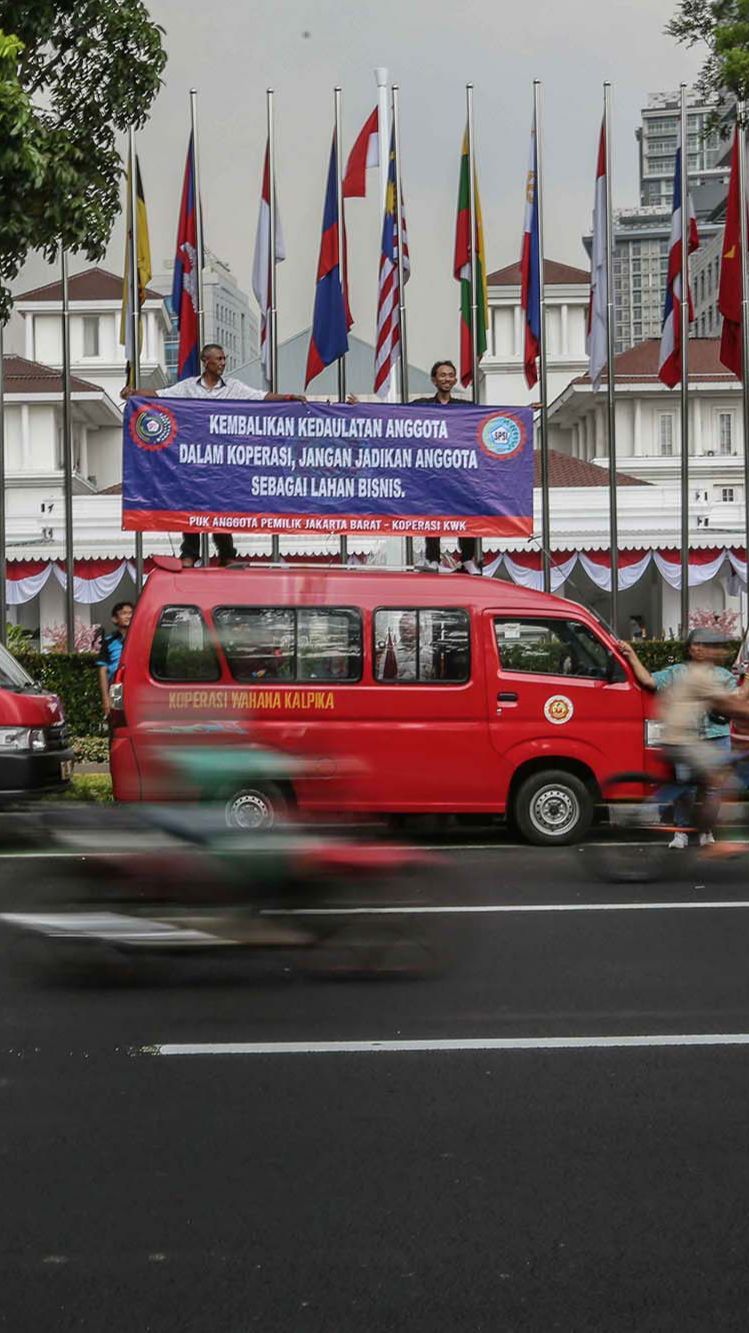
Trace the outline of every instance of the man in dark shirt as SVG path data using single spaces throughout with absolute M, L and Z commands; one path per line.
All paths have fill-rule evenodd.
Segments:
M 431 378 L 436 390 L 435 396 L 418 398 L 411 402 L 411 406 L 427 406 L 458 407 L 471 405 L 465 400 L 452 397 L 452 393 L 457 381 L 457 371 L 451 360 L 438 360 L 432 367 Z M 466 572 L 480 574 L 481 571 L 475 560 L 476 550 L 476 539 L 461 537 L 459 541 L 461 560 L 460 568 Z M 425 544 L 425 559 L 424 568 L 435 572 L 439 570 L 440 556 L 440 539 L 436 537 L 427 537 Z
M 128 601 L 117 602 L 112 611 L 113 631 L 107 634 L 102 634 L 99 653 L 95 664 L 98 670 L 102 706 L 105 718 L 109 716 L 110 708 L 109 687 L 118 667 L 124 646 L 125 639 L 132 617 L 134 608 L 132 603 Z

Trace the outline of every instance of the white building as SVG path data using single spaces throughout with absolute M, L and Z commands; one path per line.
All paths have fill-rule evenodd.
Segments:
M 502 405 L 528 405 L 537 401 L 539 396 L 538 386 L 529 392 L 524 375 L 524 344 L 525 328 L 522 308 L 519 263 L 514 263 L 492 273 L 487 278 L 489 325 L 487 333 L 487 351 L 481 363 L 481 398 L 483 402 Z M 547 346 L 547 371 L 549 400 L 556 398 L 572 379 L 584 372 L 588 363 L 585 349 L 590 276 L 587 271 L 546 258 L 544 266 Z

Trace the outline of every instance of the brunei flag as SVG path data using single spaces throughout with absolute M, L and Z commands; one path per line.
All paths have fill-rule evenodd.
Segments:
M 470 220 L 470 173 L 468 129 L 463 140 L 461 159 L 454 259 L 454 277 L 461 285 L 460 381 L 464 388 L 472 382 L 472 342 L 471 319 L 472 296 L 471 285 L 471 262 L 472 248 Z M 476 332 L 477 362 L 484 356 L 487 344 L 486 333 L 488 318 L 485 255 L 481 209 L 477 182 L 474 176 L 474 203 L 476 274 L 477 290 L 475 297 L 477 328 Z
M 132 306 L 131 257 L 136 250 L 138 293 L 138 336 L 140 349 L 142 334 L 140 312 L 146 296 L 146 289 L 152 276 L 150 246 L 147 215 L 139 163 L 136 154 L 135 163 L 136 197 L 135 219 L 136 235 L 134 239 L 132 232 L 133 219 L 132 200 L 133 177 L 132 160 L 128 161 L 126 215 L 126 242 L 120 334 L 120 343 L 126 348 L 126 384 L 131 385 L 135 358 L 132 343 Z

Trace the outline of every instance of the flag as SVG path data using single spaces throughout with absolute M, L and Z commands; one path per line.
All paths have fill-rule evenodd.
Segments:
M 374 391 L 382 397 L 387 397 L 392 372 L 397 360 L 400 337 L 399 289 L 398 284 L 398 247 L 399 243 L 397 210 L 395 134 L 394 128 L 391 137 L 379 273 Z M 402 207 L 403 246 L 402 263 L 404 285 L 410 275 L 410 261 L 405 214 Z
M 589 373 L 593 390 L 598 390 L 608 358 L 608 280 L 606 259 L 608 219 L 607 213 L 606 150 L 606 129 L 604 120 L 600 135 L 594 198 L 590 293 L 588 313 L 586 349 L 589 357 Z
M 120 334 L 120 343 L 126 348 L 126 383 L 131 386 L 135 358 L 132 343 L 132 284 L 130 280 L 132 244 L 132 162 L 129 158 L 128 165 L 126 200 L 126 242 Z M 142 336 L 140 321 L 140 312 L 146 297 L 146 290 L 152 276 L 150 245 L 147 215 L 139 163 L 136 154 L 135 163 L 136 201 L 136 221 L 138 297 L 138 325 L 139 349 Z
M 378 108 L 375 108 L 365 123 L 354 144 L 348 159 L 343 180 L 343 197 L 364 197 L 366 193 L 366 170 L 370 167 L 379 166 L 379 119 Z
M 720 350 L 720 361 L 739 378 L 743 378 L 742 353 L 742 297 L 741 230 L 739 204 L 739 128 L 737 124 L 734 136 L 722 252 L 718 300 L 718 308 L 723 320 Z
M 675 387 L 681 380 L 681 306 L 682 302 L 681 273 L 682 246 L 681 227 L 681 189 L 682 149 L 680 139 L 676 149 L 672 220 L 666 292 L 660 349 L 658 377 L 670 388 Z M 699 247 L 699 238 L 691 196 L 687 195 L 688 229 L 688 255 Z M 691 291 L 688 286 L 687 294 L 689 323 L 694 321 L 694 313 Z
M 537 361 L 540 353 L 541 333 L 540 264 L 544 260 L 540 253 L 540 237 L 537 180 L 537 148 L 535 122 L 531 134 L 529 161 L 526 184 L 526 200 L 523 235 L 520 263 L 521 277 L 521 305 L 525 320 L 524 365 L 527 387 L 532 390 L 538 380 Z
M 198 375 L 200 371 L 199 324 L 198 314 L 199 298 L 198 285 L 197 220 L 193 139 L 191 134 L 188 147 L 177 235 L 172 295 L 173 312 L 178 322 L 179 334 L 177 369 L 179 380 Z
M 348 350 L 348 330 L 352 324 L 347 299 L 342 286 L 340 263 L 340 239 L 343 229 L 339 227 L 337 189 L 337 145 L 334 134 L 323 211 L 322 235 L 318 265 L 311 336 L 306 369 L 305 387 L 329 365 L 346 354 Z
M 473 245 L 470 234 L 470 169 L 468 128 L 463 139 L 460 169 L 454 257 L 454 277 L 461 285 L 460 381 L 465 388 L 473 379 L 471 322 L 473 298 L 471 278 L 471 262 Z M 474 175 L 475 260 L 477 289 L 475 296 L 477 329 L 476 333 L 477 361 L 485 354 L 487 342 L 486 333 L 488 317 L 485 256 L 482 219 L 477 179 Z
M 271 380 L 271 348 L 270 325 L 271 295 L 271 266 L 272 262 L 270 224 L 270 176 L 269 145 L 266 145 L 260 205 L 257 224 L 252 275 L 252 289 L 260 310 L 260 357 L 265 379 L 269 384 Z M 285 258 L 285 246 L 278 209 L 276 204 L 275 217 L 275 262 L 280 264 Z

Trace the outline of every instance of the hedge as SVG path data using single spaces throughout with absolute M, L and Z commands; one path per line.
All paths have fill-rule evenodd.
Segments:
M 680 640 L 663 640 L 655 639 L 638 641 L 633 644 L 639 658 L 650 671 L 661 669 L 672 664 L 684 661 L 686 655 L 684 642 Z M 732 665 L 737 655 L 742 642 L 737 640 L 729 642 L 726 660 L 728 666 Z
M 35 681 L 51 692 L 59 695 L 62 701 L 69 732 L 73 736 L 102 735 L 104 725 L 98 676 L 95 666 L 96 656 L 91 653 L 42 653 L 34 651 L 24 651 L 16 654 L 17 659 Z

